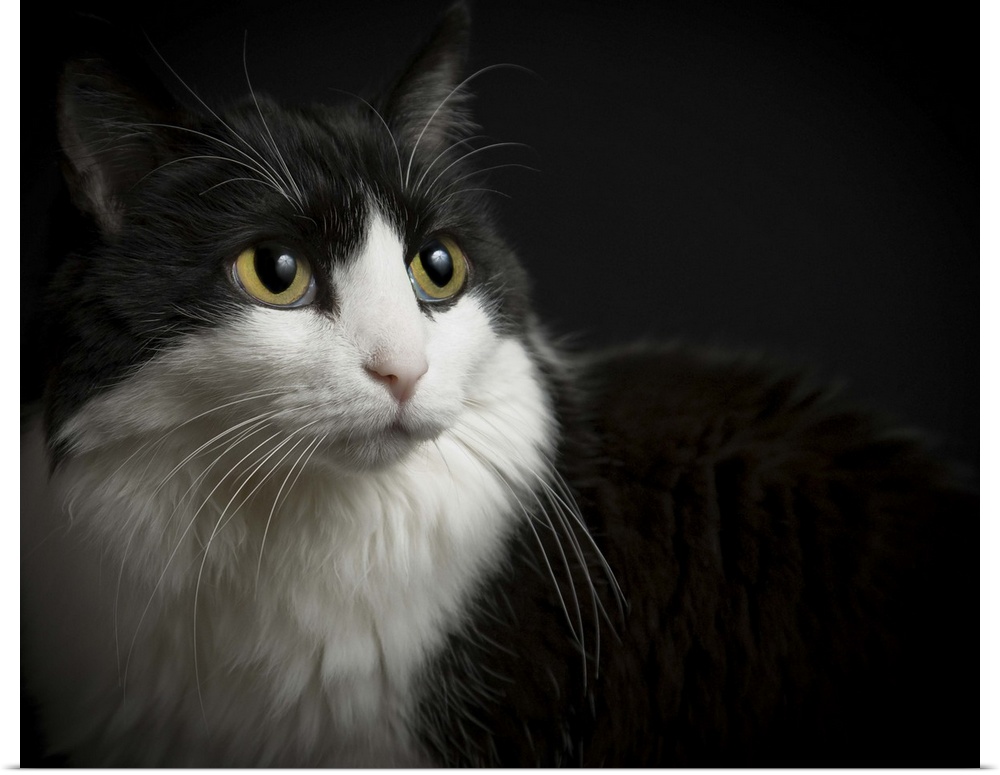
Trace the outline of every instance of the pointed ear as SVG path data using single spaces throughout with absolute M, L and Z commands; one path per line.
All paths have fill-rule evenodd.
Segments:
M 179 112 L 174 101 L 140 60 L 116 53 L 84 56 L 67 64 L 60 80 L 57 103 L 59 140 L 62 148 L 64 173 L 75 204 L 93 217 L 104 233 L 114 235 L 120 228 L 122 210 L 134 185 L 166 157 L 165 124 L 175 123 Z
M 409 67 L 391 90 L 385 109 L 390 128 L 407 148 L 440 151 L 469 129 L 471 122 L 467 109 L 469 95 L 461 87 L 469 47 L 470 15 L 464 2 L 459 2 L 449 8 L 431 37 L 412 61 Z

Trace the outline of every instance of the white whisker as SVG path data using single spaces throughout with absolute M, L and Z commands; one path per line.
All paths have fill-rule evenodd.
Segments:
M 496 170 L 508 168 L 518 168 L 534 172 L 538 172 L 539 170 L 524 164 L 511 162 L 511 163 L 498 164 L 483 168 L 477 169 L 453 179 L 442 189 L 442 193 L 447 193 L 448 189 L 469 178 Z
M 122 688 L 124 693 L 127 680 L 128 670 L 132 654 L 141 626 L 164 579 L 168 570 L 203 508 L 210 500 L 212 496 L 236 468 L 261 445 L 258 445 L 233 466 L 218 482 L 212 489 L 191 517 L 175 544 L 174 548 L 169 555 L 144 607 L 134 632 L 126 660 L 122 682 Z M 168 522 L 172 521 L 187 494 L 191 492 L 223 456 L 219 455 L 204 471 L 201 475 L 194 480 L 186 492 L 175 506 Z M 237 439 L 228 446 L 226 452 L 231 451 L 243 439 Z
M 270 148 L 274 153 L 284 173 L 284 180 L 290 188 L 294 191 L 300 212 L 305 210 L 304 194 L 295 181 L 268 125 L 250 80 L 246 54 L 247 36 L 245 32 L 243 46 L 243 67 L 248 89 L 260 120 L 270 141 Z
M 256 598 L 265 545 L 272 519 L 285 499 L 282 495 L 287 484 L 289 493 L 292 490 L 300 475 L 306 468 L 312 455 L 322 442 L 323 437 L 317 437 L 307 444 L 303 451 L 289 469 L 277 492 L 273 503 L 266 520 L 261 540 L 261 545 L 258 557 L 254 588 Z M 288 486 L 289 479 L 293 474 L 296 474 Z
M 194 591 L 194 610 L 192 620 L 192 640 L 195 680 L 199 701 L 204 719 L 207 723 L 202 694 L 197 649 L 197 605 L 205 563 L 211 544 L 215 537 L 228 508 L 244 485 L 240 485 L 221 513 L 207 542 L 203 547 L 203 558 L 198 573 Z M 192 524 L 199 514 L 230 475 L 263 446 L 282 434 L 280 431 L 274 433 L 258 444 L 235 463 L 211 490 L 195 512 L 192 518 Z
M 275 184 L 276 189 L 293 207 L 298 205 L 293 199 L 282 187 L 279 183 L 280 177 L 271 165 L 255 146 L 243 137 L 217 114 L 177 72 L 167 61 L 148 37 L 147 41 L 153 51 L 171 74 L 181 85 L 215 120 L 254 154 L 259 162 L 258 170 L 264 172 L 262 164 L 270 170 L 271 182 Z
M 573 633 L 584 657 L 582 668 L 584 672 L 583 679 L 586 684 L 587 677 L 586 652 L 584 626 L 570 565 L 549 514 L 532 488 L 525 488 L 538 505 L 539 511 L 552 531 L 568 577 L 568 585 L 573 598 L 574 609 L 576 613 L 576 623 L 570 612 L 570 607 L 567 603 L 542 539 L 535 527 L 533 514 L 523 503 L 514 486 L 509 482 L 507 477 L 479 452 L 477 444 L 471 444 L 462 438 L 470 429 L 453 429 L 453 436 L 467 453 L 474 457 L 480 464 L 492 472 L 493 476 L 507 488 L 525 516 L 528 525 L 538 545 L 541 556 L 553 584 L 553 589 L 563 610 L 569 629 Z
M 527 68 L 505 63 L 500 63 L 484 67 L 467 77 L 449 92 L 434 109 L 418 136 L 411 151 L 406 170 L 404 182 L 404 188 L 408 188 L 411 169 L 415 156 L 424 135 L 444 105 L 473 80 L 490 71 L 506 67 L 518 69 L 530 72 Z
M 396 139 L 384 117 L 369 101 L 358 95 L 348 91 L 331 87 L 330 90 L 351 97 L 360 101 L 372 111 L 385 129 L 394 149 L 396 159 L 399 173 L 400 185 L 405 188 L 402 166 L 401 157 Z
M 224 161 L 230 163 L 252 170 L 256 169 L 252 164 L 234 159 L 230 157 L 206 154 L 192 155 L 182 157 L 165 162 L 154 168 L 143 176 L 142 180 L 167 167 L 187 161 L 206 160 Z M 299 206 L 286 191 L 282 188 L 280 184 L 268 178 L 260 180 L 259 182 L 266 185 L 280 195 L 294 207 Z
M 475 187 L 473 188 L 466 188 L 452 193 L 440 199 L 438 203 L 443 203 L 459 195 L 477 192 L 492 193 L 508 199 L 512 198 L 507 194 L 495 189 L 479 187 Z
M 461 145 L 465 145 L 479 139 L 484 139 L 483 135 L 474 135 L 469 137 L 458 140 L 445 148 L 434 157 L 414 185 L 413 190 L 419 193 L 422 189 L 422 185 L 427 176 L 434 168 L 441 159 L 445 157 L 454 149 Z
M 614 573 L 586 524 L 572 491 L 562 475 L 554 465 L 548 465 L 547 473 L 561 494 L 558 498 L 567 513 L 579 527 L 593 550 L 613 588 L 620 615 L 624 616 L 624 610 L 627 605 L 624 594 Z M 490 410 L 507 417 L 513 428 L 523 419 L 512 414 L 508 406 L 491 405 Z M 490 427 L 513 448 L 505 433 L 492 422 L 486 419 Z M 471 400 L 470 405 L 483 405 L 483 400 Z M 535 474 L 544 485 L 551 488 L 547 481 Z
M 514 142 L 498 142 L 477 148 L 461 156 L 454 160 L 438 173 L 438 174 L 427 187 L 428 190 L 432 190 L 440 178 L 450 169 L 465 160 L 477 154 L 485 151 L 503 147 L 527 147 L 524 143 Z

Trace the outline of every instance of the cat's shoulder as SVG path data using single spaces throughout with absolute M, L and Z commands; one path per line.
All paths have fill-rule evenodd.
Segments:
M 945 471 L 926 451 L 928 442 L 919 433 L 853 400 L 845 390 L 805 371 L 760 356 L 728 353 L 721 350 L 675 345 L 639 345 L 590 354 L 577 361 L 577 376 L 591 426 L 595 429 L 604 458 L 648 478 L 656 478 L 656 471 L 670 471 L 671 478 L 684 468 L 730 464 L 773 472 L 775 476 L 908 468 L 916 479 Z
M 845 411 L 845 404 L 833 387 L 820 385 L 802 371 L 784 367 L 762 357 L 676 344 L 638 344 L 627 347 L 611 349 L 582 356 L 577 362 L 578 381 L 593 419 L 606 438 L 633 441 L 649 440 L 659 442 L 669 438 L 686 447 L 703 448 L 728 440 L 768 436 L 774 438 L 777 431 L 794 432 L 823 416 Z

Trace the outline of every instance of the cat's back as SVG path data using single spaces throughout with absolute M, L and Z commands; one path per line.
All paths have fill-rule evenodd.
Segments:
M 706 479 L 697 492 L 717 500 L 724 511 L 729 501 L 746 506 L 783 490 L 805 501 L 828 498 L 832 512 L 907 513 L 905 520 L 913 530 L 917 514 L 957 497 L 964 506 L 975 502 L 970 488 L 961 484 L 955 470 L 932 455 L 924 435 L 854 402 L 839 390 L 813 380 L 804 373 L 757 358 L 681 346 L 651 345 L 614 350 L 580 359 L 574 378 L 582 393 L 582 419 L 593 431 L 602 476 L 642 490 L 669 490 L 694 485 L 693 475 Z
M 974 617 L 963 624 L 960 590 L 974 588 L 975 551 L 970 539 L 978 508 L 976 495 L 954 484 L 949 472 L 926 453 L 920 439 L 858 409 L 837 395 L 811 387 L 808 380 L 757 361 L 670 346 L 605 353 L 582 361 L 577 380 L 585 395 L 584 412 L 592 428 L 590 468 L 576 475 L 586 516 L 621 584 L 629 607 L 623 641 L 636 648 L 610 650 L 607 685 L 652 684 L 642 722 L 617 731 L 641 751 L 647 739 L 649 760 L 669 762 L 795 764 L 817 761 L 817 745 L 826 763 L 935 763 L 964 735 L 973 744 L 977 675 L 974 658 L 957 647 L 974 628 Z

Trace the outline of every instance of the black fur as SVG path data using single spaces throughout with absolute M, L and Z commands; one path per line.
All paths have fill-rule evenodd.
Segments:
M 977 672 L 972 624 L 959 604 L 976 589 L 975 538 L 977 498 L 953 485 L 947 468 L 927 456 L 919 441 L 872 418 L 803 378 L 764 363 L 679 348 L 638 348 L 587 359 L 560 392 L 565 438 L 559 467 L 572 486 L 591 533 L 617 575 L 627 608 L 619 615 L 616 594 L 591 551 L 586 560 L 608 618 L 592 607 L 578 568 L 573 571 L 589 642 L 586 658 L 566 634 L 567 624 L 533 536 L 524 534 L 507 573 L 491 581 L 482 592 L 479 619 L 455 636 L 445 657 L 427 676 L 431 745 L 450 764 L 698 767 L 975 766 Z M 594 661 L 593 634 L 601 627 L 600 661 Z M 550 541 L 546 554 L 558 557 L 558 547 Z
M 909 439 L 795 377 L 764 365 L 680 349 L 639 349 L 595 356 L 567 353 L 565 371 L 536 350 L 564 433 L 557 462 L 596 544 L 573 525 L 580 556 L 561 537 L 525 526 L 496 576 L 483 581 L 471 618 L 422 676 L 424 699 L 415 731 L 437 762 L 454 765 L 729 766 L 972 765 L 977 674 L 972 632 L 957 603 L 974 595 L 976 497 L 951 484 L 947 470 Z M 88 399 L 114 385 L 176 338 L 240 312 L 245 302 L 227 279 L 227 266 L 243 248 L 265 240 L 282 240 L 305 252 L 320 276 L 319 308 L 337 314 L 336 290 L 323 280 L 364 236 L 364 183 L 406 235 L 411 252 L 441 230 L 456 234 L 473 258 L 474 290 L 491 300 L 497 328 L 535 344 L 526 278 L 476 194 L 440 199 L 404 186 L 399 177 L 417 178 L 468 129 L 467 97 L 459 92 L 424 133 L 431 112 L 460 82 L 469 18 L 458 6 L 384 100 L 369 104 L 286 109 L 258 95 L 219 114 L 193 114 L 162 94 L 151 103 L 102 60 L 79 60 L 64 75 L 60 108 L 68 174 L 77 204 L 99 224 L 98 245 L 69 257 L 53 285 L 49 333 L 52 364 L 45 412 L 51 435 Z M 265 135 L 266 165 L 275 170 L 288 160 L 302 194 L 248 176 L 237 138 Z M 456 180 L 471 168 L 457 163 L 444 180 Z M 562 565 L 550 573 L 546 560 L 569 551 Z M 599 560 L 599 547 L 622 590 Z

